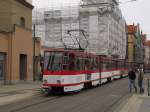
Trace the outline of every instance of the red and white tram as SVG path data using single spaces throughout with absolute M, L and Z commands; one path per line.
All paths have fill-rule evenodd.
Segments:
M 92 86 L 96 86 L 105 82 L 113 80 L 113 79 L 122 77 L 126 75 L 127 75 L 127 67 L 124 65 L 128 65 L 122 60 L 113 60 L 110 58 L 99 56 L 89 53 L 82 52 L 74 50 L 65 50 L 61 49 L 57 50 L 56 49 L 52 50 L 49 50 L 45 51 L 44 56 L 44 60 L 43 79 L 42 89 L 44 92 L 48 92 L 50 90 L 56 92 L 76 92 L 82 90 L 83 88 L 87 88 Z

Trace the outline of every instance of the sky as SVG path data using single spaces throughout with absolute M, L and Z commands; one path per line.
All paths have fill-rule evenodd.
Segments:
M 132 23 L 136 24 L 139 23 L 142 31 L 144 32 L 142 33 L 146 33 L 149 40 L 150 40 L 150 11 L 149 13 L 150 9 L 150 0 L 136 0 L 138 1 L 128 3 L 120 4 L 120 7 L 122 11 L 123 15 L 125 18 L 128 24 L 134 24 Z
M 140 25 L 140 27 L 143 32 L 143 33 L 147 34 L 147 37 L 150 41 L 150 11 L 149 13 L 150 9 L 150 0 L 137 0 L 133 2 L 126 2 L 130 0 L 120 0 L 118 1 L 123 2 L 119 5 L 122 11 L 123 15 L 126 20 L 127 24 L 132 24 L 134 23 L 135 25 L 139 23 Z M 56 6 L 61 6 L 67 4 L 76 3 L 80 1 L 81 0 L 33 0 L 33 4 L 41 8 L 45 8 L 48 7 L 50 8 Z

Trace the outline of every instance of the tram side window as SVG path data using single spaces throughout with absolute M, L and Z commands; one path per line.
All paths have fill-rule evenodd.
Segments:
M 102 61 L 99 57 L 98 63 L 99 69 L 103 69 L 103 66 Z
M 126 62 L 124 62 L 124 68 L 126 68 Z
M 63 65 L 62 63 L 63 67 L 62 66 L 63 70 L 68 70 L 68 64 L 69 60 L 68 57 L 68 53 L 65 53 L 63 59 Z
M 129 69 L 130 67 L 130 63 L 127 63 L 126 68 Z
M 78 70 L 82 70 L 83 69 L 83 65 L 82 60 L 81 58 L 77 58 L 76 65 L 76 69 Z
M 85 64 L 83 65 L 85 65 L 84 69 L 86 70 L 90 70 L 91 69 L 90 66 L 91 68 L 90 63 L 90 59 L 85 59 Z
M 115 64 L 114 61 L 111 61 L 111 68 L 114 69 L 115 68 Z
M 120 69 L 124 67 L 122 66 L 124 66 L 122 61 L 119 61 L 118 64 L 118 68 L 120 68 Z
M 64 61 L 63 64 L 68 64 L 68 57 L 64 57 Z
M 105 61 L 106 67 L 106 69 L 110 69 L 111 68 L 111 64 L 109 60 L 107 60 Z
M 63 70 L 68 70 L 68 58 L 66 57 L 64 57 L 63 62 Z
M 77 59 L 76 64 L 76 69 L 79 70 L 80 70 L 80 63 L 79 59 Z
M 126 63 L 127 62 L 123 61 L 123 68 L 126 68 Z
M 120 62 L 118 60 L 117 68 L 120 69 Z
M 111 59 L 110 64 L 110 69 L 113 69 L 114 67 L 113 61 Z
M 110 69 L 112 68 L 112 64 L 110 60 L 108 60 L 107 63 L 107 68 Z
M 113 61 L 113 68 L 117 69 L 117 61 Z
M 121 68 L 124 68 L 124 63 L 125 62 L 121 61 Z
M 129 64 L 130 63 L 126 62 L 126 67 L 127 69 L 130 68 Z
M 107 69 L 107 64 L 105 60 L 103 61 L 102 62 L 102 69 Z
M 92 67 L 91 65 L 92 70 L 94 70 L 98 69 L 98 64 L 96 59 L 93 59 L 92 62 Z

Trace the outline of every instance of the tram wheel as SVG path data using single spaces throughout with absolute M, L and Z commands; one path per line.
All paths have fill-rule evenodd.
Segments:
M 87 89 L 91 88 L 92 86 L 92 82 L 86 82 L 88 83 L 84 83 L 84 88 Z
M 120 79 L 123 78 L 123 74 L 122 76 L 121 74 Z
M 109 77 L 108 79 L 107 77 L 107 82 L 111 82 L 111 77 Z

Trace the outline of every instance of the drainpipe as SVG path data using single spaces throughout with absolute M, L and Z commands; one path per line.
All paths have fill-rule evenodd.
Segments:
M 11 85 L 12 84 L 12 49 L 13 49 L 12 47 L 13 47 L 13 32 L 9 33 L 8 36 L 9 38 L 8 38 L 8 54 L 7 54 L 7 57 L 8 57 L 8 62 L 7 63 L 8 64 L 8 70 L 9 72 L 8 72 L 8 82 L 6 81 L 6 83 Z M 6 80 L 7 80 L 7 79 Z

